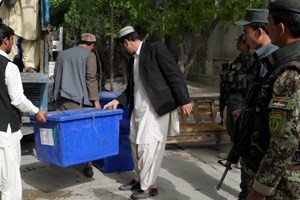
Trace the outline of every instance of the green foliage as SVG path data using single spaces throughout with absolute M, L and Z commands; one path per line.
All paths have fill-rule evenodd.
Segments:
M 136 25 L 131 22 L 134 22 L 136 18 L 137 14 L 137 12 L 134 8 L 129 0 L 102 0 L 103 4 L 105 5 L 106 9 L 102 8 L 102 13 L 104 20 L 104 27 L 105 37 L 110 37 L 113 33 L 113 37 L 117 37 L 115 31 L 111 34 L 111 30 L 118 30 L 127 25 L 131 24 L 132 25 Z
M 111 39 L 116 37 L 118 32 L 123 26 L 132 25 L 141 36 L 149 35 L 154 38 L 162 38 L 166 36 L 174 36 L 179 39 L 178 43 L 184 44 L 184 50 L 183 54 L 194 54 L 182 56 L 191 60 L 184 61 L 186 70 L 193 64 L 193 59 L 197 52 L 190 50 L 191 44 L 197 44 L 196 50 L 201 49 L 201 45 L 203 45 L 211 32 L 219 21 L 232 22 L 242 18 L 245 14 L 246 8 L 266 8 L 270 0 L 91 0 L 49 0 L 51 4 L 51 8 L 56 10 L 51 18 L 57 19 L 55 26 L 64 26 L 65 40 L 65 48 L 72 46 L 79 41 L 81 33 L 90 32 L 96 35 L 97 41 L 97 48 L 104 66 L 112 66 L 108 55 L 113 55 L 111 51 L 114 44 L 111 44 Z M 196 43 L 192 40 L 191 33 L 202 35 L 202 38 Z M 116 63 L 120 57 L 112 57 Z M 61 13 L 65 13 L 63 17 Z
M 136 25 L 135 21 L 138 15 L 137 10 L 133 6 L 131 0 L 92 0 L 94 1 L 86 0 L 70 0 L 67 2 L 68 5 L 68 10 L 65 10 L 64 19 L 63 23 L 59 25 L 64 26 L 66 43 L 72 45 L 77 42 L 80 36 L 84 32 L 89 32 L 93 33 L 102 40 L 106 40 L 110 38 L 111 34 L 111 30 L 117 30 L 126 25 Z M 66 3 L 64 0 L 50 0 L 52 8 L 58 7 Z M 113 37 L 117 36 L 116 35 L 115 31 L 113 33 Z
M 165 27 L 166 25 L 166 34 L 171 35 L 175 33 L 182 32 L 186 30 L 189 30 L 194 32 L 199 31 L 199 28 L 208 26 L 211 22 L 214 16 L 216 11 L 214 1 L 208 0 L 195 0 L 181 1 L 178 0 L 174 1 L 168 1 L 167 6 L 165 10 L 166 14 Z
M 65 32 L 65 39 L 67 44 L 72 45 L 79 41 L 81 34 L 85 32 L 89 32 L 95 34 L 97 38 L 100 38 L 103 34 L 102 28 L 103 18 L 102 16 L 98 14 L 100 12 L 97 8 L 101 6 L 101 1 L 79 0 L 81 1 L 70 1 L 69 10 L 65 13 L 64 18 L 64 22 L 63 24 Z
M 125 0 L 67 0 L 69 7 L 64 16 L 64 21 L 63 25 L 67 31 L 67 41 L 72 43 L 78 39 L 79 35 L 83 32 L 97 32 L 98 36 L 108 39 L 111 35 L 113 29 L 113 35 L 115 38 L 117 30 L 127 25 L 133 25 L 143 36 L 147 33 L 157 35 L 162 37 L 166 35 L 180 35 L 185 31 L 191 31 L 195 33 L 209 26 L 213 19 L 218 16 L 221 21 L 231 22 L 244 16 L 246 8 L 264 8 L 268 4 L 269 0 L 218 0 L 217 5 L 214 0 Z M 62 0 L 50 0 L 51 6 L 58 7 L 67 1 Z
M 269 0 L 248 0 L 244 1 L 236 0 L 227 0 L 224 4 L 223 2 L 222 8 L 218 9 L 218 10 L 217 14 L 222 21 L 231 22 L 235 21 L 244 17 L 246 9 L 251 8 L 266 8 L 268 4 Z
M 61 5 L 64 0 L 50 0 L 50 3 L 52 7 L 56 7 Z

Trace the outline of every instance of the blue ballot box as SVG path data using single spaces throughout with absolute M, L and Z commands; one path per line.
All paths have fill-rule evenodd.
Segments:
M 39 123 L 35 121 L 33 115 L 30 116 L 34 129 L 36 151 L 38 160 L 64 167 L 95 160 L 118 154 L 119 150 L 119 122 L 122 117 L 123 111 L 119 109 L 115 110 L 107 110 L 92 108 L 82 108 L 82 109 L 48 112 L 47 121 L 46 123 Z
M 99 169 L 104 172 L 111 172 L 126 171 L 133 170 L 134 168 L 134 164 L 131 155 L 131 146 L 129 138 L 130 125 L 130 121 L 128 118 L 128 106 L 127 106 L 122 110 L 124 110 L 122 119 L 120 122 L 119 130 L 120 134 L 119 137 L 119 152 L 117 155 L 93 161 L 93 165 Z M 122 93 L 119 92 L 99 92 L 101 108 L 102 107 L 109 102 L 114 99 Z

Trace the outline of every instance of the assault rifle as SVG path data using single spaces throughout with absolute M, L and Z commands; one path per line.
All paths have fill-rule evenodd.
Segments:
M 227 87 L 226 83 L 223 80 L 220 84 L 220 90 L 219 105 L 219 109 L 221 120 L 220 125 L 223 125 L 224 118 L 223 113 L 225 109 L 225 108 L 227 105 L 227 100 L 228 96 Z
M 228 171 L 232 169 L 231 166 L 233 164 L 237 164 L 239 160 L 239 155 L 235 150 L 234 146 L 232 146 L 227 158 L 225 165 L 222 161 L 225 161 L 223 160 L 218 160 L 218 163 L 224 166 L 225 168 L 224 172 L 223 172 L 222 176 L 217 185 L 216 188 L 218 190 L 220 189 L 226 176 L 228 172 Z
M 226 70 L 230 69 L 229 68 L 229 64 L 227 63 L 223 63 L 222 66 L 222 71 L 220 75 L 220 81 L 221 79 L 220 86 L 220 90 L 219 105 L 219 109 L 221 120 L 220 125 L 223 125 L 224 118 L 223 113 L 224 110 L 227 105 L 228 93 L 228 87 L 226 81 Z

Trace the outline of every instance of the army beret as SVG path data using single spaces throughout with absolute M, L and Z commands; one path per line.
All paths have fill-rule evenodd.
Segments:
M 269 5 L 269 7 L 268 7 L 270 11 L 275 10 L 280 10 L 288 12 L 293 12 L 299 14 L 300 14 L 300 1 L 298 0 L 273 0 Z

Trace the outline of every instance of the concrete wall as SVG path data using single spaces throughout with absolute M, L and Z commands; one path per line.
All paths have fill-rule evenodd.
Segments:
M 236 49 L 236 44 L 235 40 L 242 32 L 242 26 L 237 26 L 221 23 L 219 23 L 212 34 L 210 36 L 207 42 L 206 48 L 203 48 L 204 50 L 200 52 L 198 57 L 194 65 L 190 70 L 188 76 L 188 80 L 207 84 L 212 85 L 218 86 L 220 81 L 220 74 L 222 67 L 222 63 L 228 63 L 232 62 L 239 53 Z

